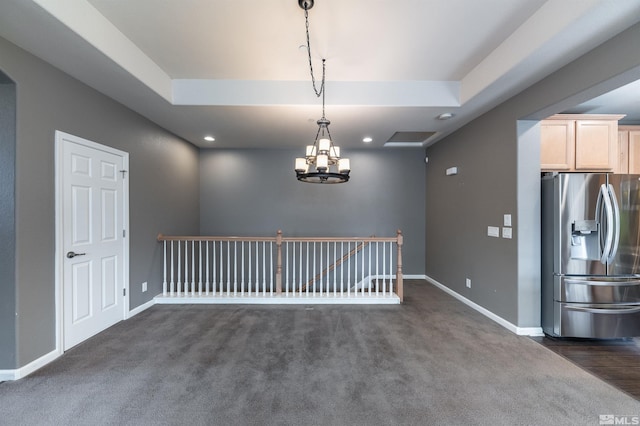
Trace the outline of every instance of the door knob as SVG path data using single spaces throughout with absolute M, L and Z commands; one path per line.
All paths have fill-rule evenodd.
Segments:
M 73 258 L 77 256 L 87 255 L 85 254 L 87 253 L 76 253 L 72 251 L 71 251 L 66 254 L 67 259 L 68 258 Z

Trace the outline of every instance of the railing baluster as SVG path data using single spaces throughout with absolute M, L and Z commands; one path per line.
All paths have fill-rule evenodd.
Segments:
M 179 240 L 177 243 L 178 248 L 178 252 L 177 265 L 178 265 L 177 272 L 177 277 L 176 292 L 177 296 L 180 296 L 181 292 L 181 243 Z
M 327 272 L 325 275 L 325 281 L 327 284 L 326 290 L 327 296 L 328 296 L 331 289 L 330 281 L 331 274 Z M 329 257 L 331 250 L 331 243 L 327 241 L 327 263 L 326 270 L 329 271 L 329 265 L 331 264 L 331 260 Z M 325 271 L 324 267 L 322 270 Z
M 209 296 L 209 284 L 210 280 L 209 269 L 210 260 L 209 255 L 209 242 L 205 240 L 205 250 L 206 268 L 205 289 L 205 294 Z
M 289 293 L 289 243 L 288 241 L 286 244 L 286 252 L 285 256 L 286 260 L 285 273 L 285 293 L 288 297 Z M 295 269 L 295 260 L 293 260 L 292 264 Z
M 184 296 L 187 296 L 189 292 L 189 241 L 185 239 L 184 244 L 184 260 L 183 269 L 184 275 L 182 293 L 183 291 Z
M 266 246 L 264 240 L 262 243 L 262 294 L 266 296 Z
M 340 295 L 343 296 L 344 292 L 344 269 L 343 265 L 341 265 L 340 270 Z M 341 241 L 341 247 L 340 251 L 343 255 L 344 257 L 344 241 Z
M 373 249 L 373 248 L 369 243 L 368 250 L 368 290 L 369 296 L 371 296 L 372 288 L 371 281 L 372 283 L 372 275 L 371 271 L 372 263 L 371 257 Z
M 307 297 L 309 294 L 309 274 L 310 270 L 309 263 L 309 245 L 312 242 L 308 241 L 307 242 L 307 276 L 305 280 L 307 283 L 306 287 L 307 291 Z M 313 252 L 315 256 L 316 247 L 314 242 L 313 244 Z M 315 270 L 315 266 L 313 269 Z M 315 291 L 315 286 L 314 289 Z
M 326 267 L 328 270 L 330 263 L 330 244 L 331 243 L 327 242 L 325 243 L 327 256 L 326 257 L 327 263 Z M 325 275 L 326 290 L 325 290 L 327 295 L 329 295 L 330 289 L 330 285 L 329 287 L 330 279 L 329 281 L 330 274 L 326 273 L 328 274 L 322 274 Z M 321 272 L 322 271 L 326 270 L 323 268 L 321 268 Z
M 174 296 L 174 289 L 175 285 L 174 278 L 174 242 L 172 239 L 171 244 L 171 251 L 170 249 L 171 255 L 171 272 L 170 291 L 170 296 Z
M 389 243 L 389 276 L 388 291 L 390 295 L 393 294 L 393 287 L 395 282 L 394 279 L 395 278 L 394 271 L 394 244 L 396 243 Z
M 192 295 L 195 295 L 195 242 L 193 239 L 191 242 L 191 259 L 192 269 L 191 282 L 190 291 Z
M 198 244 L 198 295 L 202 295 L 202 241 L 199 241 Z
M 353 285 L 354 293 L 358 293 L 359 289 L 357 283 L 358 285 L 358 272 L 359 268 L 358 263 L 362 256 L 362 251 L 358 252 L 357 252 L 354 258 L 354 268 L 353 266 L 354 274 L 354 279 L 353 277 L 354 282 Z M 356 249 L 358 245 L 358 241 L 354 241 L 354 249 Z
M 237 241 L 234 241 L 234 248 L 233 252 L 234 262 L 234 275 L 233 280 L 234 278 L 233 284 L 234 292 L 234 296 L 237 295 L 237 284 L 238 286 L 237 278 L 238 274 L 237 273 Z
M 319 266 L 319 270 L 322 271 L 323 269 L 323 249 L 324 245 L 323 242 L 320 242 L 319 259 L 320 263 Z M 323 292 L 323 277 L 321 274 L 319 281 L 319 287 L 320 291 L 319 292 L 321 296 Z M 314 272 L 314 276 L 317 280 L 318 274 L 317 276 Z
M 260 242 L 256 240 L 256 295 L 260 294 Z
M 348 259 L 347 266 L 347 295 L 350 296 L 351 294 L 351 285 L 352 287 L 351 278 L 351 255 Z M 347 251 L 350 252 L 351 250 L 350 248 L 351 242 L 347 242 Z M 356 256 L 357 258 L 357 254 L 356 252 Z
M 184 275 L 183 286 L 182 290 L 185 296 L 187 296 L 189 292 L 189 263 L 188 259 L 189 251 L 189 244 L 188 240 L 184 240 L 184 260 L 183 269 Z
M 362 266 L 362 274 L 363 290 L 363 294 L 366 294 L 369 288 L 369 282 L 367 282 L 368 277 L 369 278 L 366 274 L 366 270 L 368 266 L 367 263 L 367 258 L 363 253 Z M 370 251 L 370 248 L 367 244 L 367 255 Z
M 224 275 L 225 271 L 224 268 L 224 264 L 223 247 L 224 249 L 223 241 L 220 241 L 219 248 L 219 274 L 220 280 L 219 284 L 220 288 L 220 296 L 224 295 Z
M 163 296 L 166 296 L 167 290 L 167 270 L 168 266 L 167 259 L 167 241 L 164 241 L 163 244 Z
M 383 263 L 382 261 L 383 266 L 383 270 L 382 291 L 382 295 L 386 297 L 386 278 L 387 280 L 386 273 L 386 261 L 385 263 L 386 255 L 386 247 L 387 243 L 383 242 L 383 251 L 382 255 Z
M 374 284 L 375 288 L 375 292 L 377 296 L 379 292 L 379 283 L 378 285 L 379 279 L 379 244 L 376 240 L 376 249 L 375 260 L 376 258 L 375 274 L 376 280 Z
M 244 239 L 241 243 L 241 269 L 242 267 L 241 274 L 241 294 L 244 295 L 245 289 L 245 242 Z
M 248 295 L 251 296 L 252 288 L 252 259 L 253 243 L 249 240 L 248 259 Z
M 216 265 L 218 264 L 216 257 L 216 242 L 212 240 L 211 245 L 211 259 L 213 260 L 211 264 L 212 273 L 211 282 L 211 291 L 213 291 L 214 297 L 218 291 L 218 277 L 216 273 L 217 271 Z
M 303 279 L 302 281 L 303 267 L 303 242 L 299 242 L 300 250 L 299 263 L 300 261 L 299 268 L 299 278 L 298 282 L 299 294 L 302 295 L 303 289 L 302 285 Z
M 333 294 L 335 297 L 338 293 L 338 289 L 337 288 L 338 284 L 338 280 L 336 278 L 336 274 L 338 273 L 337 269 L 339 269 L 336 267 L 334 268 L 333 269 Z M 335 240 L 333 243 L 333 256 L 335 262 L 339 259 L 336 257 L 336 245 L 338 244 Z
M 226 285 L 226 291 L 228 297 L 230 295 L 231 281 L 231 276 L 230 255 L 230 241 L 227 241 L 226 248 L 226 272 L 227 276 Z
M 393 286 L 392 288 L 393 282 L 392 283 L 393 273 L 393 243 L 389 242 L 389 277 L 388 290 L 391 296 L 392 293 L 393 295 Z
M 202 264 L 202 242 L 200 239 L 199 244 L 199 272 L 198 291 L 199 295 L 202 295 L 202 278 L 203 276 L 202 271 L 203 273 Z

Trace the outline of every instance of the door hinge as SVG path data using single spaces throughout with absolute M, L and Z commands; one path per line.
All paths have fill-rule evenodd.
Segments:
M 124 179 L 127 172 L 127 170 L 121 170 L 118 172 L 122 173 L 122 178 Z
M 126 296 L 126 290 L 127 289 L 123 288 L 123 296 Z
M 126 230 L 123 229 L 122 235 L 124 239 L 125 237 L 126 239 Z

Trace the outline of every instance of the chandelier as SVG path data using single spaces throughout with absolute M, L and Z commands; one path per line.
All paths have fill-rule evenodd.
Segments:
M 325 74 L 326 68 L 325 59 L 322 59 L 322 80 L 319 91 L 317 88 L 312 66 L 309 32 L 308 10 L 313 7 L 314 0 L 298 0 L 299 6 L 304 9 L 306 26 L 306 38 L 310 72 L 314 91 L 317 97 L 322 96 L 322 117 L 317 121 L 318 129 L 313 145 L 307 145 L 305 157 L 296 158 L 295 163 L 296 176 L 299 181 L 311 183 L 343 183 L 349 181 L 350 165 L 350 159 L 340 157 L 340 148 L 334 145 L 329 130 L 330 121 L 325 116 Z

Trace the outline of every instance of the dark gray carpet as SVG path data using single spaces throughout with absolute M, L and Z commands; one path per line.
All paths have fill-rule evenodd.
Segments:
M 598 425 L 600 414 L 640 415 L 640 403 L 577 367 L 528 338 L 516 336 L 432 286 L 421 281 L 409 281 L 403 306 L 247 306 L 157 305 L 79 345 L 48 366 L 19 381 L 0 383 L 0 424 L 5 425 L 148 425 L 401 425 L 489 425 Z

